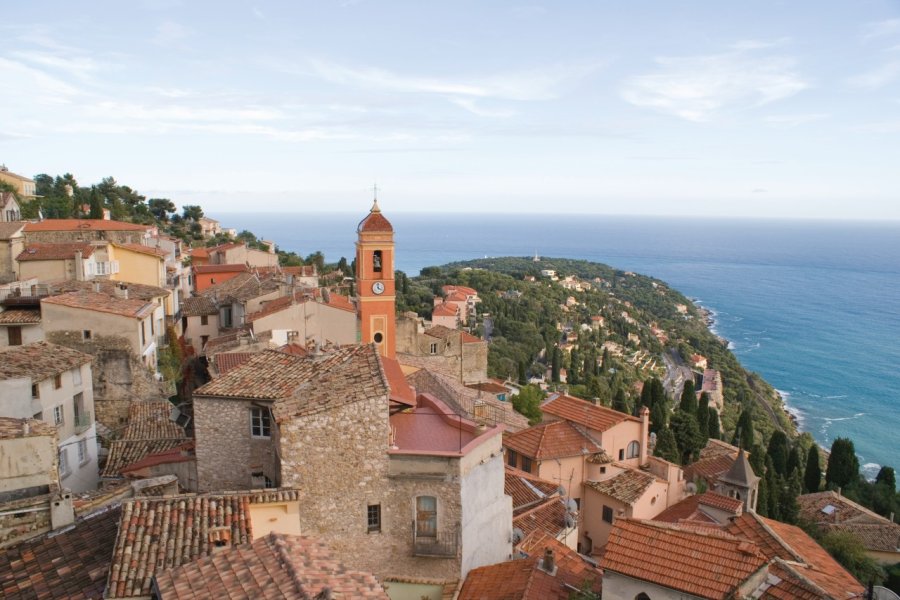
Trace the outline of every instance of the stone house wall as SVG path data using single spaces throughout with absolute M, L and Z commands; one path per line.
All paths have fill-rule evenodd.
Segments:
M 144 231 L 128 230 L 116 231 L 104 230 L 77 229 L 68 231 L 26 231 L 25 236 L 28 244 L 37 243 L 66 243 L 100 241 L 107 241 L 115 243 L 131 243 L 140 244 L 145 235 Z
M 223 490 L 252 489 L 251 473 L 262 472 L 275 483 L 279 484 L 279 471 L 275 440 L 271 438 L 253 438 L 251 434 L 251 407 L 265 404 L 236 399 L 226 399 L 195 396 L 193 401 L 198 487 L 200 492 Z

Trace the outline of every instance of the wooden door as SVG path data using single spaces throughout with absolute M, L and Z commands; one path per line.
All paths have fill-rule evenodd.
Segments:
M 8 336 L 8 346 L 15 346 L 22 345 L 22 332 L 20 326 L 11 326 L 7 328 Z

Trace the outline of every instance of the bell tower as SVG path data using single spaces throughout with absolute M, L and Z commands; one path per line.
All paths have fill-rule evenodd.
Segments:
M 382 355 L 391 358 L 395 358 L 395 292 L 393 228 L 388 220 L 382 215 L 376 198 L 369 213 L 359 224 L 357 230 L 358 237 L 356 245 L 356 277 L 358 300 L 358 312 L 360 323 L 360 342 L 365 343 L 375 343 Z

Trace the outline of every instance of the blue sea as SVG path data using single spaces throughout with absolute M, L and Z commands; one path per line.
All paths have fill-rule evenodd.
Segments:
M 387 213 L 396 231 L 397 267 L 413 276 L 426 266 L 486 256 L 534 256 L 580 258 L 658 277 L 714 312 L 716 332 L 730 341 L 734 352 L 748 369 L 758 372 L 783 395 L 803 430 L 811 432 L 820 444 L 829 448 L 835 437 L 851 437 L 866 473 L 871 477 L 883 463 L 900 469 L 900 222 L 775 221 L 568 215 L 462 215 Z M 247 229 L 303 256 L 321 249 L 329 262 L 353 257 L 356 225 L 363 214 L 216 214 L 224 225 Z

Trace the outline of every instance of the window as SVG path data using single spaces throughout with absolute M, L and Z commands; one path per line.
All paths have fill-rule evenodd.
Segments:
M 373 337 L 374 342 L 377 344 L 383 343 L 382 342 L 384 338 L 383 334 L 380 332 L 376 332 Z
M 146 321 L 142 321 L 141 324 L 141 344 L 142 346 L 146 345 Z
M 432 354 L 433 355 L 437 353 L 438 345 L 437 343 L 431 343 L 430 346 L 430 354 Z
M 381 504 L 367 505 L 367 528 L 368 532 L 381 532 Z
M 270 488 L 274 488 L 275 484 L 273 480 L 267 476 L 261 471 L 256 472 L 251 472 L 251 486 L 253 489 Z
M 39 389 L 39 385 L 37 384 L 33 384 L 31 388 L 32 396 L 32 398 L 36 399 L 40 397 Z
M 251 433 L 252 437 L 265 438 L 271 437 L 271 418 L 269 409 L 266 408 L 255 407 L 251 409 Z
M 382 273 L 382 250 L 375 250 L 373 254 L 373 271 L 377 273 Z
M 64 408 L 61 404 L 53 408 L 54 421 L 55 425 L 64 425 Z
M 17 346 L 22 345 L 22 330 L 21 326 L 11 326 L 7 328 L 8 342 L 8 346 Z
M 85 417 L 83 403 L 84 405 L 83 397 L 83 393 L 79 392 L 73 396 L 73 404 L 75 423 L 76 427 L 80 425 L 79 421 L 84 417 Z
M 625 454 L 625 450 L 623 449 L 619 449 L 618 454 L 618 459 L 620 460 L 624 460 Z
M 436 498 L 431 496 L 418 496 L 416 504 L 416 533 L 417 537 L 437 537 L 437 525 Z
M 220 322 L 221 328 L 231 328 L 233 315 L 232 314 L 232 306 L 226 306 L 221 309 L 221 324 Z
M 62 386 L 62 378 L 61 374 L 56 374 L 54 377 L 54 389 L 60 389 Z
M 602 519 L 604 522 L 612 524 L 613 522 L 613 508 L 604 505 L 602 511 Z
M 645 593 L 639 593 L 636 597 L 635 595 L 635 600 L 651 600 L 651 598 Z
M 631 459 L 632 458 L 638 458 L 640 454 L 640 445 L 638 441 L 632 441 L 627 448 L 627 458 Z
M 81 368 L 80 367 L 73 369 L 72 373 L 73 383 L 74 385 L 78 386 L 82 385 L 82 377 Z
M 507 461 L 509 466 L 513 467 L 517 467 L 517 453 L 512 450 L 507 450 L 508 454 Z
M 521 468 L 522 470 L 530 473 L 532 468 L 532 461 L 530 458 L 522 456 L 522 466 Z
M 83 340 L 88 340 L 92 339 L 92 334 L 91 330 L 83 330 L 82 333 Z
M 86 438 L 78 441 L 77 448 L 79 464 L 83 464 L 89 460 L 87 442 Z
M 209 339 L 209 337 L 208 335 L 204 335 L 202 336 L 201 337 L 201 350 L 206 345 Z
M 203 326 L 207 326 L 208 324 L 208 315 L 202 315 L 200 318 L 200 324 Z
M 59 449 L 59 470 L 60 476 L 64 478 L 70 474 L 70 469 L 69 469 L 67 453 L 67 448 L 64 447 Z

